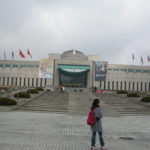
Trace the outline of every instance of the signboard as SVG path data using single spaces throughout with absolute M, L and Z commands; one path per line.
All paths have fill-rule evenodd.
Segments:
M 106 78 L 107 69 L 108 63 L 106 62 L 99 61 L 95 62 L 95 81 L 104 81 Z
M 53 78 L 53 67 L 54 61 L 49 59 L 42 59 L 40 60 L 39 73 L 39 78 L 51 78 L 49 79 Z

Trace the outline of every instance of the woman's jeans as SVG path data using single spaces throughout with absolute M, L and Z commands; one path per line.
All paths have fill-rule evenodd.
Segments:
M 94 131 L 92 131 L 91 145 L 91 146 L 95 146 L 96 140 L 96 132 Z M 105 144 L 102 136 L 102 132 L 98 132 L 99 134 L 99 138 L 101 146 L 104 146 Z

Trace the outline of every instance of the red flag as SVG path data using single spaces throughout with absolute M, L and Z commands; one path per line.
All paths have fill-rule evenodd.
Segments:
M 25 58 L 25 56 L 21 50 L 19 50 L 19 55 L 23 58 Z
M 30 57 L 31 59 L 32 57 L 32 56 L 29 50 L 29 48 L 27 53 Z

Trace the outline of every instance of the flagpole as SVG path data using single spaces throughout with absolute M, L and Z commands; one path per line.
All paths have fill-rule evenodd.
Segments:
M 6 53 L 4 49 L 4 59 L 6 62 Z

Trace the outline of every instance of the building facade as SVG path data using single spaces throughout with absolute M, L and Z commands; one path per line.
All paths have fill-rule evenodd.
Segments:
M 53 61 L 53 78 L 49 79 L 50 78 L 39 78 L 39 73 L 40 61 L 22 61 L 10 60 L 4 61 L 6 60 L 0 60 L 0 86 L 33 87 L 51 87 L 56 88 L 61 85 L 68 87 L 76 87 L 91 88 L 92 86 L 96 86 L 108 90 L 118 90 L 141 91 L 150 91 L 150 66 L 125 65 L 113 64 L 108 63 L 106 77 L 105 81 L 95 81 L 95 63 L 99 57 L 91 55 L 92 56 L 88 56 L 79 51 L 75 50 L 65 51 L 63 54 L 49 54 L 48 59 Z

